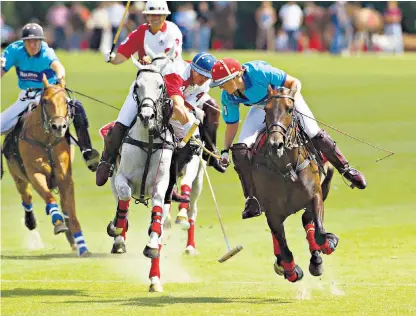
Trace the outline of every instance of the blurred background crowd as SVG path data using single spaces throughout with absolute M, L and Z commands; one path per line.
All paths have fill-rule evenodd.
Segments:
M 184 36 L 183 47 L 185 51 L 199 51 L 229 49 L 252 49 L 287 52 L 329 52 L 333 54 L 347 54 L 366 51 L 401 53 L 405 50 L 416 50 L 416 2 L 348 2 L 344 1 L 330 2 L 276 2 L 202 1 L 198 2 L 167 2 L 172 13 L 168 18 L 179 26 Z M 123 15 L 126 2 L 40 2 L 2 1 L 1 14 L 1 42 L 3 47 L 19 38 L 20 28 L 28 22 L 37 22 L 43 26 L 48 44 L 56 49 L 62 49 L 71 51 L 86 50 L 104 51 L 109 48 Z M 145 3 L 137 0 L 131 4 L 120 38 L 120 42 L 140 24 L 145 23 L 145 18 L 142 14 Z

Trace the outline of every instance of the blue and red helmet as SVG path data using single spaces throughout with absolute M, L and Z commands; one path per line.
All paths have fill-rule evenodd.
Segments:
M 215 62 L 216 62 L 216 58 L 212 55 L 209 53 L 205 52 L 201 52 L 196 55 L 193 59 L 191 63 L 191 69 L 204 76 L 211 79 L 212 78 L 211 73 L 212 68 Z

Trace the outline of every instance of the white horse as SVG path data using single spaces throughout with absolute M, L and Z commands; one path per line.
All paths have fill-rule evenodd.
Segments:
M 125 249 L 124 239 L 127 228 L 127 216 L 130 200 L 134 198 L 145 204 L 151 198 L 152 210 L 152 220 L 149 229 L 149 240 L 143 252 L 145 256 L 154 260 L 159 260 L 161 242 L 163 230 L 162 215 L 165 194 L 169 183 L 169 172 L 174 145 L 173 136 L 167 125 L 167 118 L 165 112 L 166 94 L 164 80 L 157 67 L 150 65 L 143 66 L 132 57 L 133 62 L 139 71 L 135 82 L 134 93 L 138 106 L 138 113 L 136 121 L 128 132 L 121 148 L 121 158 L 115 174 L 111 179 L 111 185 L 114 195 L 118 202 L 116 218 L 113 223 L 116 237 L 112 248 Z M 150 280 L 151 284 L 150 291 L 161 291 L 160 278 L 160 273 L 153 275 L 151 270 Z

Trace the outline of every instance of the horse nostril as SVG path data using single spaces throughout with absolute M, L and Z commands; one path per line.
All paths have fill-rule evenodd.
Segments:
M 62 129 L 66 129 L 67 127 L 65 123 L 62 127 Z
M 52 124 L 52 128 L 53 130 L 57 130 L 58 128 L 56 124 Z
M 279 150 L 283 148 L 283 143 L 281 142 L 279 143 L 278 144 L 277 149 Z

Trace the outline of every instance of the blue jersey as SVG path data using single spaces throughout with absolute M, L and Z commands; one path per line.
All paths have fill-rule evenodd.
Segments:
M 48 78 L 48 82 L 52 84 L 56 84 L 57 78 L 55 72 L 51 68 L 51 63 L 56 60 L 59 60 L 56 55 L 53 49 L 48 46 L 46 42 L 42 41 L 39 53 L 31 57 L 26 51 L 23 40 L 19 40 L 9 45 L 3 52 L 3 56 L 6 60 L 5 65 L 2 69 L 6 72 L 10 70 L 14 65 L 18 78 L 18 85 L 20 89 L 25 90 L 31 88 L 44 88 L 42 81 L 43 73 Z
M 228 94 L 225 90 L 222 93 L 221 99 L 222 107 L 222 113 L 224 120 L 227 124 L 233 124 L 239 122 L 240 117 L 239 108 L 239 104 L 242 103 L 248 106 L 256 105 L 257 106 L 264 107 L 268 97 L 268 88 L 269 84 L 273 89 L 284 86 L 287 74 L 281 70 L 273 67 L 265 61 L 252 61 L 242 65 L 245 71 L 242 77 L 245 87 L 244 94 L 247 98 L 241 98 L 237 96 Z

